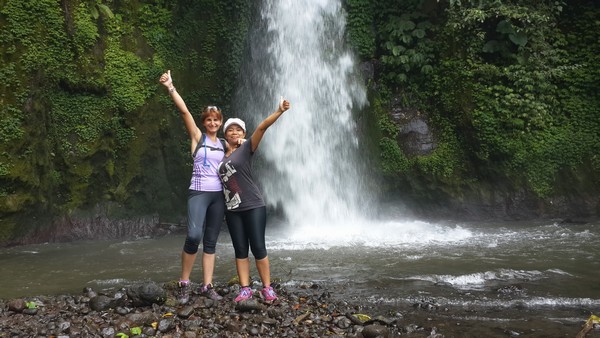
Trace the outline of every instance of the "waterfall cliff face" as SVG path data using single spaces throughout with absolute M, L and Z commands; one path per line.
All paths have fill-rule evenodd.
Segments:
M 365 173 L 357 155 L 361 143 L 356 133 L 357 127 L 352 115 L 367 104 L 365 90 L 357 77 L 354 57 L 345 42 L 345 13 L 339 0 L 272 0 L 263 2 L 260 17 L 253 32 L 249 55 L 243 68 L 236 108 L 232 113 L 246 118 L 250 123 L 249 133 L 263 119 L 276 109 L 280 95 L 291 101 L 292 107 L 267 132 L 258 150 L 259 160 L 255 167 L 255 174 L 261 184 L 267 203 L 283 211 L 287 224 L 296 229 L 351 223 L 364 216 L 368 207 L 370 193 L 364 189 Z

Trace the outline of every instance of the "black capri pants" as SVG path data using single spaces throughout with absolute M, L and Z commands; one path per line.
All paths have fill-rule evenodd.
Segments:
M 248 258 L 250 248 L 255 259 L 259 260 L 267 257 L 267 252 L 265 242 L 266 214 L 266 207 L 265 206 L 243 211 L 226 211 L 227 226 L 232 240 L 236 259 L 243 259 Z

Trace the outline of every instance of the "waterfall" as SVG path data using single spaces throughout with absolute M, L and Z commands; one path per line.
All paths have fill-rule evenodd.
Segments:
M 276 109 L 280 95 L 290 100 L 292 107 L 267 132 L 256 155 L 265 160 L 255 166 L 255 176 L 260 182 L 267 204 L 281 210 L 289 227 L 299 232 L 312 229 L 322 231 L 326 228 L 348 227 L 368 215 L 371 193 L 365 189 L 363 163 L 359 162 L 358 150 L 361 145 L 353 115 L 367 104 L 366 92 L 357 74 L 355 58 L 345 42 L 345 13 L 340 0 L 270 0 L 263 3 L 259 21 L 252 34 L 250 52 L 242 71 L 241 85 L 237 97 L 236 113 L 250 121 L 249 134 L 260 121 Z
M 260 14 L 251 30 L 249 50 L 242 67 L 238 90 L 234 102 L 232 114 L 246 119 L 249 133 L 253 132 L 257 124 L 276 109 L 281 95 L 290 100 L 292 107 L 266 133 L 258 149 L 254 164 L 255 177 L 259 182 L 267 204 L 283 215 L 283 220 L 274 233 L 272 216 L 269 228 L 272 235 L 269 239 L 269 248 L 326 248 L 334 246 L 369 246 L 388 247 L 463 240 L 471 236 L 471 232 L 460 226 L 435 224 L 407 218 L 401 206 L 393 205 L 383 208 L 375 200 L 370 173 L 379 171 L 366 155 L 366 140 L 360 135 L 356 115 L 368 105 L 365 89 L 359 75 L 356 60 L 345 40 L 346 14 L 340 0 L 263 0 Z

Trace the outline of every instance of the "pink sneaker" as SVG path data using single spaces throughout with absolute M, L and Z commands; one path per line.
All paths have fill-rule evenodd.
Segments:
M 235 299 L 235 302 L 239 302 L 245 300 L 251 299 L 252 297 L 252 291 L 250 287 L 242 287 L 242 288 L 239 294 Z
M 279 299 L 278 298 L 275 292 L 271 286 L 269 286 L 262 289 L 261 293 L 263 297 L 266 301 L 273 301 L 277 299 Z

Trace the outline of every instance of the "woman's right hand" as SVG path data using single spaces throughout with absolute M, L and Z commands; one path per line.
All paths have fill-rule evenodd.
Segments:
M 282 97 L 281 96 L 278 108 L 278 111 L 282 113 L 286 111 L 290 108 L 290 102 Z
M 167 72 L 162 74 L 159 81 L 162 84 L 169 89 L 173 87 L 173 82 L 170 71 L 169 69 Z

